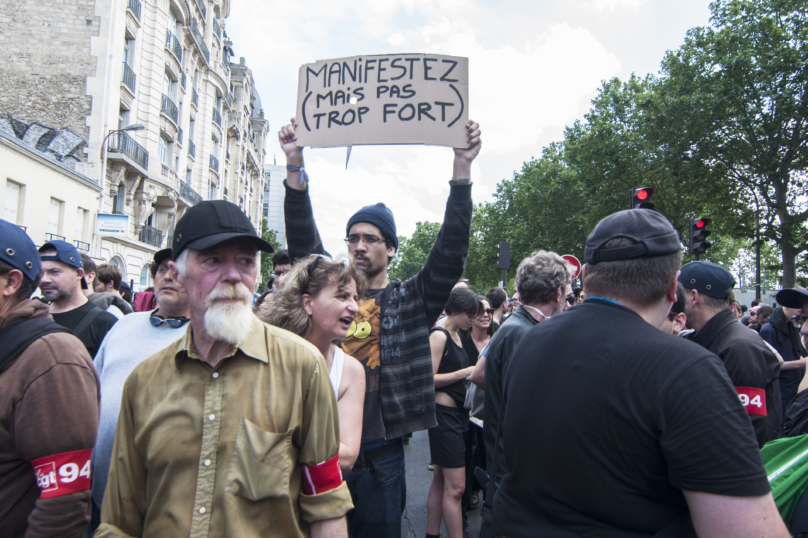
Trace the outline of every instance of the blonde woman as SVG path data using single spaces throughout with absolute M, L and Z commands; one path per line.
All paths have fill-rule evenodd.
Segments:
M 261 320 L 299 335 L 317 347 L 324 356 L 338 405 L 340 438 L 339 460 L 343 476 L 347 476 L 355 462 L 360 448 L 365 390 L 365 372 L 361 364 L 335 344 L 345 337 L 358 311 L 357 300 L 364 295 L 366 284 L 364 275 L 351 260 L 335 261 L 321 255 L 313 255 L 299 261 L 285 276 L 283 283 L 273 294 L 272 300 L 265 302 L 258 314 Z

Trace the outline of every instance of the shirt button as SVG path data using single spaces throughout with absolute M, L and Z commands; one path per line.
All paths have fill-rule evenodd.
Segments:
M 203 462 L 203 463 L 205 467 L 206 467 L 210 466 L 211 462 L 209 459 L 208 459 Z
M 212 378 L 217 379 L 219 376 L 220 375 L 216 372 L 215 371 L 212 375 Z
M 199 513 L 201 514 L 205 514 L 206 510 L 205 507 L 201 507 L 200 509 L 199 507 Z
M 208 417 L 210 421 L 213 421 L 215 419 L 215 415 L 211 414 L 212 415 L 208 415 L 210 416 Z

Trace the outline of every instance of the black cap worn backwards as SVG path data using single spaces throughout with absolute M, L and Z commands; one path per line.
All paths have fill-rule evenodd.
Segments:
M 683 266 L 678 280 L 684 287 L 697 290 L 699 292 L 718 299 L 725 299 L 729 297 L 729 293 L 737 282 L 730 272 L 720 265 L 706 261 L 694 261 Z
M 670 222 L 661 213 L 648 209 L 634 209 L 617 212 L 606 217 L 599 222 L 586 240 L 585 259 L 588 264 L 596 264 L 601 262 L 667 255 L 681 250 L 682 246 L 677 233 Z M 617 248 L 604 248 L 605 244 L 614 239 L 625 238 L 635 241 L 633 245 Z
M 172 254 L 175 260 L 187 248 L 195 250 L 204 250 L 232 238 L 245 237 L 252 239 L 258 249 L 267 252 L 273 252 L 272 246 L 266 241 L 259 237 L 248 217 L 233 203 L 223 200 L 210 200 L 200 202 L 188 210 L 176 225 L 173 239 Z

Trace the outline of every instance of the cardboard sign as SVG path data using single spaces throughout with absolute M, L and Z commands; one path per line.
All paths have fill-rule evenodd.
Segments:
M 313 147 L 339 147 L 376 144 L 422 144 L 463 148 L 468 147 L 465 125 L 468 120 L 468 58 L 423 54 L 392 54 L 375 56 L 361 56 L 320 61 L 300 67 L 297 108 L 297 145 Z

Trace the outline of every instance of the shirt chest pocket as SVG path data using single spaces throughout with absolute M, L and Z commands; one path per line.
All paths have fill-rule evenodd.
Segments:
M 226 492 L 254 501 L 270 498 L 289 498 L 290 478 L 296 457 L 296 450 L 292 444 L 293 429 L 283 433 L 272 433 L 264 431 L 246 418 L 242 418 L 236 438 L 227 476 Z

